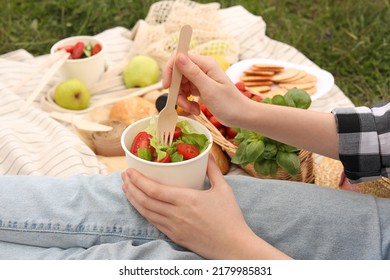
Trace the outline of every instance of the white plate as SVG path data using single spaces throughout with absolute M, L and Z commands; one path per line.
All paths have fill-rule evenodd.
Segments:
M 231 80 L 235 83 L 239 81 L 241 76 L 243 72 L 250 68 L 254 64 L 272 64 L 285 67 L 286 69 L 291 68 L 303 70 L 317 77 L 317 91 L 311 96 L 312 100 L 315 100 L 322 96 L 326 94 L 330 91 L 334 84 L 334 77 L 328 72 L 322 69 L 318 68 L 301 65 L 279 60 L 266 59 L 260 58 L 249 59 L 240 61 L 230 66 L 226 71 L 227 74 Z

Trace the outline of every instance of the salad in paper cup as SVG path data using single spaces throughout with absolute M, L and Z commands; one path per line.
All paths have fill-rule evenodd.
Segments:
M 166 146 L 159 144 L 156 138 L 156 117 L 145 118 L 134 123 L 125 129 L 121 138 L 121 145 L 125 152 L 127 163 L 129 167 L 134 168 L 148 177 L 162 184 L 200 189 L 203 189 L 206 172 L 208 157 L 213 141 L 211 134 L 207 128 L 197 121 L 183 116 L 179 116 L 175 132 L 173 144 L 170 146 Z

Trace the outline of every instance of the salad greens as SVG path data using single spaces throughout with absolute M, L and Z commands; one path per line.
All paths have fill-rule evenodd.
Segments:
M 207 137 L 203 134 L 196 133 L 187 120 L 184 120 L 177 122 L 176 126 L 181 129 L 181 134 L 178 138 L 173 140 L 172 146 L 161 145 L 157 140 L 156 135 L 156 122 L 155 118 L 151 118 L 150 124 L 144 131 L 153 136 L 150 141 L 150 145 L 154 148 L 157 155 L 157 160 L 160 160 L 166 157 L 167 153 L 169 153 L 172 162 L 179 162 L 184 160 L 182 154 L 178 153 L 177 148 L 177 144 L 182 143 L 188 144 L 192 144 L 198 147 L 200 152 L 201 153 L 206 150 L 210 143 Z M 149 156 L 146 151 L 145 156 L 150 159 L 152 155 Z
M 254 169 L 259 175 L 268 176 L 275 176 L 279 167 L 286 171 L 289 175 L 294 176 L 298 175 L 300 170 L 300 160 L 298 154 L 300 149 L 274 140 L 263 136 L 259 134 L 245 129 L 236 128 L 234 129 L 238 132 L 234 139 L 235 143 L 239 144 L 235 154 L 231 161 L 236 164 L 243 166 L 253 163 Z M 306 91 L 295 88 L 288 91 L 284 96 L 280 95 L 264 99 L 260 102 L 271 104 L 306 109 L 311 105 L 311 97 Z

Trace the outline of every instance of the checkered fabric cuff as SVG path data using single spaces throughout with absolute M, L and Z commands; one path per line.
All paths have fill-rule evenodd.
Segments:
M 339 141 L 339 153 L 340 159 L 344 166 L 345 174 L 351 182 L 356 183 L 363 181 L 375 180 L 379 178 L 381 174 L 381 163 L 380 146 L 375 118 L 371 109 L 367 107 L 357 107 L 353 108 L 341 108 L 335 109 L 331 112 L 335 115 L 337 125 Z

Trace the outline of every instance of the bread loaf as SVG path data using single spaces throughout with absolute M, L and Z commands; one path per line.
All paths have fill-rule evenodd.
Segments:
M 123 122 L 129 125 L 140 119 L 150 116 L 157 113 L 157 111 L 154 104 L 146 100 L 141 97 L 130 97 L 130 98 L 120 101 L 114 104 L 111 108 L 109 115 L 109 120 L 114 121 L 118 121 Z

